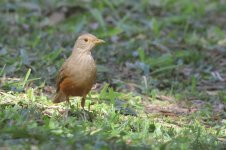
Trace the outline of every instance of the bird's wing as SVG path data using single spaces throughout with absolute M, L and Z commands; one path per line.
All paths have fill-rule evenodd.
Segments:
M 67 65 L 67 60 L 62 66 L 56 78 L 56 86 L 57 90 L 56 91 L 57 93 L 60 89 L 60 85 L 65 79 L 66 77 L 67 79 L 67 71 L 66 73 L 67 69 L 66 67 L 67 67 L 66 63 Z
M 63 74 L 63 67 L 58 74 L 56 80 L 56 85 L 57 91 L 56 89 L 57 93 L 60 89 L 60 85 L 65 78 L 65 76 Z

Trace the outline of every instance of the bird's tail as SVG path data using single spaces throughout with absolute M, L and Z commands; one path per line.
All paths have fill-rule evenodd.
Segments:
M 53 100 L 53 103 L 59 103 L 67 100 L 67 98 L 65 94 L 63 92 L 59 91 L 60 92 L 57 92 Z

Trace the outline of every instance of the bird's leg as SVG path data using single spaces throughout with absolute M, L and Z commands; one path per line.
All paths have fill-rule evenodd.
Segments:
M 84 111 L 85 102 L 86 96 L 83 96 L 81 102 L 81 106 Z
M 91 101 L 88 106 L 88 111 L 90 111 L 91 103 Z M 91 99 L 91 94 L 89 92 L 88 95 L 89 99 Z
M 69 97 L 67 97 L 66 100 L 66 106 L 67 104 L 66 108 L 67 106 L 65 113 L 65 118 L 69 117 L 68 116 L 69 109 L 71 108 L 71 104 L 69 100 Z
M 67 98 L 67 105 L 69 109 L 71 108 L 71 104 L 69 100 L 69 98 Z
M 84 109 L 86 97 L 86 96 L 85 94 L 82 98 L 81 102 L 82 112 L 84 121 L 85 120 L 86 120 L 90 118 L 89 113 L 89 112 Z

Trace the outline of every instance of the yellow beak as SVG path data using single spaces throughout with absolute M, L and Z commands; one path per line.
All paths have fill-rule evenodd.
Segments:
M 101 39 L 97 39 L 93 41 L 95 44 L 100 44 L 105 43 L 105 41 Z

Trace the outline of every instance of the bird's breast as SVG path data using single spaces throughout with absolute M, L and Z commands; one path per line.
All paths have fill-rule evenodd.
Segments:
M 76 96 L 80 96 L 84 95 L 88 93 L 92 87 L 93 84 L 96 77 L 96 67 L 95 62 L 91 55 L 80 55 L 82 56 L 70 57 L 69 60 L 68 60 L 65 68 L 67 73 L 67 77 L 61 84 L 61 90 L 67 95 Z
M 95 62 L 92 56 L 91 55 L 87 55 L 83 54 L 85 55 L 79 55 L 75 58 L 74 58 L 71 63 L 73 65 L 69 68 L 71 73 L 70 73 L 72 78 L 73 78 L 77 85 L 78 84 L 83 84 L 81 85 L 87 84 L 87 86 L 91 86 L 89 85 L 92 84 L 96 77 L 96 67 Z

